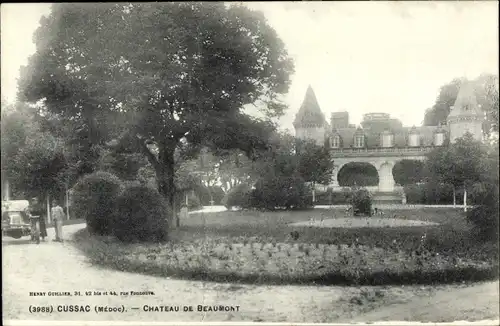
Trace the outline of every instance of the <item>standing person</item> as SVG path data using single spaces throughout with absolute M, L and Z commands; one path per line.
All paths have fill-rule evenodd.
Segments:
M 54 241 L 61 242 L 63 242 L 62 226 L 65 215 L 63 210 L 56 200 L 53 200 L 52 204 L 51 215 L 54 221 L 55 231 L 55 237 Z
M 46 222 L 44 214 L 44 210 L 41 204 L 39 203 L 38 198 L 35 197 L 30 200 L 28 209 L 27 210 L 28 216 L 39 216 L 40 236 L 43 242 L 44 241 L 47 236 L 47 233 Z

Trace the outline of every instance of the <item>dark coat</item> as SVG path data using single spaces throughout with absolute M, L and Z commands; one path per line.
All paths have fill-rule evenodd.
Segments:
M 39 220 L 40 224 L 40 235 L 42 238 L 47 236 L 46 220 L 46 216 L 45 211 L 41 205 L 37 205 L 35 206 L 30 206 L 29 209 L 31 215 L 38 216 L 41 218 Z

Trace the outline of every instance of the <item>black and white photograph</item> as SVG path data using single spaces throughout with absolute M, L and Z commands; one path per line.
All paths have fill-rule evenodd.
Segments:
M 328 1 L 9 3 L 1 4 L 1 94 L 2 316 L 4 325 L 161 325 L 185 323 L 312 325 L 386 324 L 403 325 L 499 325 L 499 38 L 498 1 Z

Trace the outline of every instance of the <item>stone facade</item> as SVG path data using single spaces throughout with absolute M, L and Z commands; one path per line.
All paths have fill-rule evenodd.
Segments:
M 384 193 L 393 192 L 397 189 L 392 174 L 392 169 L 397 162 L 404 159 L 424 160 L 427 152 L 438 146 L 445 146 L 468 132 L 472 134 L 476 140 L 482 140 L 483 135 L 482 126 L 484 115 L 477 104 L 471 84 L 463 84 L 446 122 L 438 126 L 418 126 L 406 127 L 397 119 L 392 118 L 386 113 L 373 113 L 365 114 L 360 126 L 349 124 L 349 112 L 335 112 L 331 114 L 330 123 L 327 122 L 321 110 L 313 90 L 309 85 L 304 100 L 296 116 L 294 124 L 297 138 L 314 140 L 317 144 L 329 147 L 335 162 L 334 176 L 331 186 L 338 187 L 338 173 L 344 165 L 354 162 L 364 162 L 372 164 L 377 170 L 379 175 L 378 191 Z

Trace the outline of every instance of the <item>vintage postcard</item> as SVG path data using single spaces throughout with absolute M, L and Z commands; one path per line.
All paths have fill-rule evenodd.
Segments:
M 412 2 L 295 2 L 6 3 L 1 5 L 2 311 L 4 325 L 100 325 L 229 324 L 374 324 L 499 325 L 498 243 L 499 235 L 499 151 L 498 1 Z

